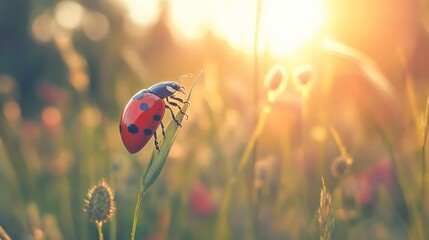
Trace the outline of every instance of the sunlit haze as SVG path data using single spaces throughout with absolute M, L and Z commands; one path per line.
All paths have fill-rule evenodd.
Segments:
M 224 39 L 234 48 L 250 53 L 253 48 L 256 13 L 257 0 L 222 0 L 214 1 L 206 0 L 202 1 L 194 0 L 170 0 L 168 5 L 168 19 L 175 37 L 189 39 L 198 39 L 209 31 L 219 38 Z M 258 46 L 260 51 L 268 51 L 272 56 L 281 57 L 291 55 L 296 50 L 322 30 L 325 14 L 322 0 L 266 0 L 262 2 L 260 25 L 260 41 Z M 154 23 L 159 15 L 161 1 L 151 1 L 121 0 L 128 10 L 130 19 L 143 27 L 149 26 Z

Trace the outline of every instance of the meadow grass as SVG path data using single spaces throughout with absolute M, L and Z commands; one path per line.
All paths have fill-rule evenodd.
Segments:
M 41 90 L 40 112 L 33 121 L 20 114 L 20 94 L 16 87 L 0 95 L 3 111 L 0 128 L 0 238 L 12 239 L 223 239 L 426 239 L 429 233 L 426 227 L 428 210 L 426 155 L 429 114 L 428 84 L 414 79 L 401 62 L 402 89 L 391 82 L 377 62 L 359 50 L 333 39 L 326 39 L 309 58 L 284 60 L 272 59 L 257 52 L 258 30 L 256 26 L 253 62 L 244 55 L 219 55 L 209 48 L 203 60 L 192 64 L 191 68 L 205 68 L 205 77 L 193 91 L 192 107 L 185 103 L 181 109 L 190 116 L 181 129 L 173 120 L 167 125 L 165 138 L 160 142 L 160 151 L 155 151 L 151 142 L 137 155 L 128 155 L 122 145 L 117 127 L 120 113 L 131 93 L 140 88 L 146 88 L 166 75 L 172 75 L 191 67 L 185 63 L 153 69 L 140 59 L 135 46 L 123 46 L 119 52 L 120 64 L 108 59 L 97 67 L 78 49 L 79 43 L 70 35 L 60 35 L 55 38 L 55 47 L 66 67 L 66 86 L 49 85 Z M 94 218 L 94 212 L 88 218 L 89 206 L 93 193 L 87 196 L 87 190 L 103 177 L 112 189 L 111 200 L 115 199 L 116 213 L 105 218 Z M 356 67 L 351 74 L 337 75 L 346 64 Z M 103 81 L 93 82 L 97 74 L 104 76 Z M 179 113 L 175 117 L 182 123 L 183 115 Z M 7 82 L 1 77 L 0 86 Z

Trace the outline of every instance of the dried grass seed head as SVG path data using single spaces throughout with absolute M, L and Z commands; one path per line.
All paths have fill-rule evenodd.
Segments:
M 331 195 L 327 189 L 324 180 L 322 176 L 322 186 L 320 196 L 320 205 L 318 211 L 318 218 L 320 233 L 320 239 L 322 240 L 326 240 L 331 239 L 333 235 L 334 223 L 333 210 L 331 202 Z
M 113 193 L 109 185 L 103 179 L 96 185 L 95 185 L 88 190 L 87 197 L 84 202 L 84 211 L 88 214 L 90 221 L 94 222 L 98 224 L 100 223 L 104 223 L 110 220 L 114 213 L 115 209 L 115 205 Z

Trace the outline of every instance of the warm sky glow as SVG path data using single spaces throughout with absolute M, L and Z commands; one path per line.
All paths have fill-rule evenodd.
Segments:
M 252 49 L 255 26 L 256 0 L 169 0 L 168 8 L 170 24 L 174 33 L 189 39 L 196 39 L 202 36 L 205 32 L 210 31 L 219 37 L 224 39 L 233 47 L 251 53 Z M 322 28 L 325 14 L 322 0 L 262 0 L 263 4 L 260 26 L 260 51 L 268 51 L 272 56 L 281 57 L 291 55 L 298 48 L 317 34 Z M 122 0 L 129 11 L 130 18 L 142 26 L 148 26 L 159 13 L 160 8 L 153 6 L 159 6 L 159 1 Z M 148 6 L 147 2 L 152 2 Z

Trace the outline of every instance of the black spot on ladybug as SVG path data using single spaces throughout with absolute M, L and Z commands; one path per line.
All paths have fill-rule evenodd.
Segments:
M 157 114 L 156 113 L 153 117 L 154 120 L 157 121 L 161 120 L 161 116 Z
M 144 129 L 143 133 L 147 136 L 151 135 L 152 134 L 152 130 L 148 128 Z
M 128 125 L 128 130 L 131 134 L 135 134 L 139 132 L 137 131 L 139 131 L 137 126 L 135 124 L 132 124 Z
M 140 109 L 143 111 L 146 111 L 150 108 L 149 107 L 147 103 L 141 103 L 140 105 Z
M 140 91 L 135 94 L 131 99 L 134 100 L 141 100 L 146 92 L 147 93 L 149 92 L 145 89 L 144 89 Z

